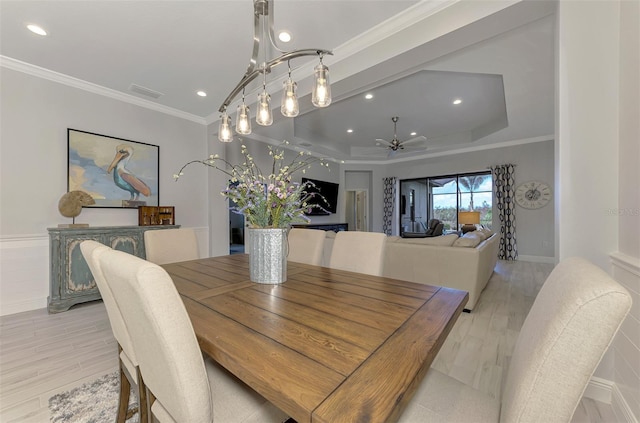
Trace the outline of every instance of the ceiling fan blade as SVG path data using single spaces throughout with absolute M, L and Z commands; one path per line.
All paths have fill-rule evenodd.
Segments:
M 382 139 L 376 139 L 376 145 L 383 145 L 385 146 L 392 145 L 392 143 L 386 140 Z
M 403 145 L 411 144 L 426 141 L 427 139 L 427 138 L 423 136 L 419 136 L 412 138 L 402 142 L 400 143 Z

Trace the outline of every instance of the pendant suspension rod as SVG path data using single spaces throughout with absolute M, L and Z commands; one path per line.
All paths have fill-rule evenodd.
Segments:
M 266 63 L 265 68 L 265 73 L 270 72 L 271 69 L 289 60 L 301 57 L 315 55 L 332 55 L 332 51 L 321 49 L 302 49 L 286 53 Z M 223 113 L 239 93 L 260 74 L 264 72 L 261 67 L 257 69 L 253 66 L 253 58 L 252 63 L 244 76 L 234 89 L 230 93 L 219 108 L 219 112 Z

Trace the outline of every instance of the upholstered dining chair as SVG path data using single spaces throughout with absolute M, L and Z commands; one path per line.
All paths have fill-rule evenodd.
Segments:
M 329 267 L 337 269 L 345 270 L 373 275 L 382 275 L 384 251 L 386 240 L 386 235 L 382 233 L 351 231 L 342 231 L 337 233 L 335 239 L 329 263 Z
M 404 423 L 425 422 L 570 422 L 591 377 L 630 309 L 633 302 L 628 292 L 598 267 L 581 258 L 569 258 L 559 263 L 549 276 L 539 293 L 523 325 L 514 349 L 501 398 L 493 398 L 433 369 L 429 369 L 426 376 L 399 421 Z
M 119 308 L 114 297 L 110 286 L 103 274 L 98 258 L 106 251 L 112 249 L 94 240 L 87 240 L 80 243 L 80 248 L 97 285 L 104 303 L 112 330 L 114 336 L 118 344 L 120 380 L 120 389 L 117 422 L 121 423 L 128 419 L 134 414 L 136 410 L 128 410 L 130 391 L 131 385 L 137 390 L 139 419 L 140 423 L 144 423 L 148 421 L 145 390 L 143 382 L 139 372 L 137 357 L 130 336 Z
M 186 309 L 169 275 L 157 265 L 120 251 L 108 250 L 98 258 L 105 277 L 113 288 L 114 297 L 120 306 L 124 320 L 130 331 L 140 366 L 140 370 L 148 392 L 148 402 L 151 412 L 149 416 L 160 422 L 182 423 L 229 422 L 283 422 L 287 416 L 258 394 L 211 360 L 204 360 Z
M 198 259 L 199 257 L 197 238 L 193 229 L 189 228 L 180 228 L 176 229 L 170 229 L 148 230 L 144 232 L 144 238 L 146 257 L 147 260 L 157 264 L 163 264 Z
M 287 257 L 289 261 L 304 263 L 314 265 L 320 265 L 322 261 L 324 244 L 326 236 L 326 231 L 313 229 L 293 228 L 288 232 L 288 242 L 289 252 Z

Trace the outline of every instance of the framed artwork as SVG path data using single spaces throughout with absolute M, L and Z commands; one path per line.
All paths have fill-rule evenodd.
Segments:
M 95 204 L 87 207 L 118 208 L 136 208 L 140 206 L 159 206 L 159 146 L 72 129 L 68 127 L 68 191 L 79 190 L 86 192 L 95 200 Z

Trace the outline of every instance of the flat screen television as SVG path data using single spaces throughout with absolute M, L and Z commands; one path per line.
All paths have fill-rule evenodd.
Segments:
M 337 210 L 338 192 L 339 184 L 335 183 L 329 182 L 306 178 L 302 178 L 301 182 L 304 184 L 310 182 L 314 185 L 307 185 L 306 192 L 309 193 L 320 193 L 326 200 L 326 204 L 320 196 L 310 197 L 307 203 L 310 204 L 317 204 L 322 208 L 314 207 L 305 212 L 306 215 L 328 215 L 332 213 L 336 214 Z

